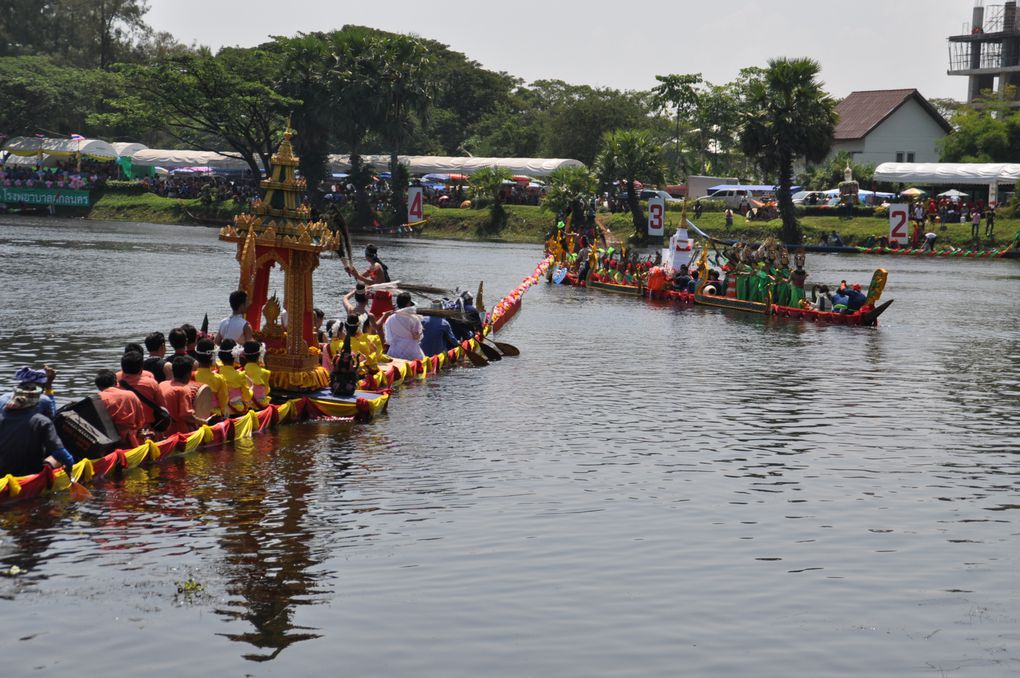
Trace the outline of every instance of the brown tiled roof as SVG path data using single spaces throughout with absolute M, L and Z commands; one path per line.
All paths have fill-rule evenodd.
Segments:
M 835 130 L 835 140 L 851 140 L 863 138 L 913 97 L 947 133 L 951 131 L 950 125 L 926 99 L 915 89 L 900 89 L 853 92 L 835 107 L 840 118 Z

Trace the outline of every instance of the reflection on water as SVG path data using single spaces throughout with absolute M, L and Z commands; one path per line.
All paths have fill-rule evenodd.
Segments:
M 144 665 L 148 673 L 174 675 L 201 660 L 204 672 L 307 675 L 338 665 L 356 675 L 675 675 L 751 675 L 1007 675 L 1016 672 L 1018 534 L 1013 519 L 1018 487 L 1019 310 L 1013 302 L 1018 263 L 814 257 L 808 261 L 813 282 L 868 281 L 875 265 L 889 267 L 892 306 L 878 329 L 834 327 L 661 305 L 543 285 L 528 293 L 522 313 L 501 338 L 522 348 L 522 356 L 483 368 L 460 368 L 396 392 L 388 416 L 349 432 L 328 424 L 286 427 L 250 441 L 167 461 L 98 486 L 93 501 L 74 505 L 62 497 L 0 510 L 0 570 L 16 565 L 23 573 L 0 578 L 1 633 L 12 640 L 4 657 L 43 670 L 64 671 L 72 654 L 97 673 Z M 10 295 L 22 278 L 9 266 L 0 267 L 0 376 L 41 359 L 59 363 L 61 394 L 87 394 L 94 369 L 112 364 L 124 343 L 186 321 L 219 320 L 236 274 L 230 250 L 205 229 L 0 218 L 0 256 L 43 271 L 31 293 Z M 535 247 L 399 241 L 382 243 L 381 254 L 397 278 L 471 290 L 484 278 L 489 301 L 518 283 L 540 257 Z M 337 315 L 343 274 L 337 262 L 326 258 L 316 276 L 317 304 Z M 190 577 L 205 587 L 195 595 L 178 594 L 177 585 Z

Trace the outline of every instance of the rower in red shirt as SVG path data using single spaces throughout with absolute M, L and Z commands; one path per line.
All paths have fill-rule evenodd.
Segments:
M 104 369 L 98 372 L 95 381 L 100 396 L 118 432 L 119 437 L 124 445 L 130 448 L 138 447 L 142 442 L 141 430 L 145 425 L 146 417 L 145 408 L 136 394 L 117 387 L 117 380 L 116 375 L 113 371 Z

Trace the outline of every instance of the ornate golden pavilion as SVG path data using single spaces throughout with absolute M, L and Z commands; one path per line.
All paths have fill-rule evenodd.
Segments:
M 309 208 L 301 204 L 300 196 L 306 189 L 306 181 L 294 176 L 300 160 L 293 153 L 290 140 L 294 133 L 289 123 L 277 153 L 273 155 L 271 176 L 259 184 L 266 191 L 265 200 L 254 202 L 251 212 L 236 216 L 233 226 L 224 227 L 219 234 L 221 240 L 237 243 L 237 259 L 240 265 L 239 288 L 247 291 L 250 302 L 247 319 L 259 339 L 266 343 L 266 367 L 271 370 L 271 385 L 275 388 L 295 390 L 316 390 L 329 385 L 329 374 L 321 365 L 313 309 L 312 273 L 319 266 L 319 254 L 325 250 L 336 250 L 339 238 L 321 221 L 312 222 Z M 279 325 L 280 306 L 275 294 L 268 296 L 270 270 L 278 264 L 284 273 L 284 307 L 287 311 L 286 326 Z M 267 324 L 261 326 L 264 310 Z

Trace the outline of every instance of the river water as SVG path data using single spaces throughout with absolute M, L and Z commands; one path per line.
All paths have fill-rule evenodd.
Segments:
M 866 675 L 1003 676 L 1020 674 L 1020 456 L 1019 263 L 818 256 L 809 257 L 810 281 L 867 281 L 877 265 L 890 268 L 886 298 L 897 299 L 876 329 L 833 327 L 648 303 L 570 288 L 535 286 L 500 339 L 517 344 L 523 355 L 482 368 L 462 367 L 397 391 L 386 416 L 348 433 L 332 424 L 306 424 L 130 472 L 99 487 L 85 504 L 56 497 L 0 509 L 0 569 L 22 572 L 0 578 L 0 643 L 7 673 L 115 675 L 394 676 L 715 676 Z M 0 376 L 25 363 L 56 363 L 60 396 L 88 393 L 95 369 L 115 365 L 123 343 L 187 322 L 219 321 L 238 276 L 232 247 L 202 228 L 0 217 Z M 535 269 L 539 247 L 404 240 L 379 243 L 394 278 L 473 289 L 483 278 L 490 303 Z M 317 304 L 335 315 L 343 273 L 335 259 L 325 259 L 316 274 Z M 178 590 L 189 577 L 202 588 Z

